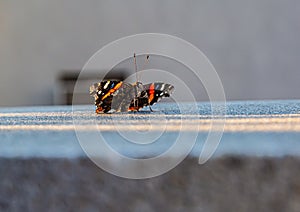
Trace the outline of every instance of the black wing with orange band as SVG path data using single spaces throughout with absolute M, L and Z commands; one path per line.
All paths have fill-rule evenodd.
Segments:
M 152 105 L 159 101 L 163 98 L 166 97 L 170 97 L 170 95 L 173 91 L 174 90 L 174 86 L 173 85 L 160 82 L 154 82 L 156 83 L 152 83 L 144 85 L 144 88 L 147 93 L 148 97 L 148 104 L 151 105 Z
M 130 105 L 129 110 L 133 111 L 137 111 L 142 108 L 146 106 L 150 106 L 161 100 L 161 99 L 165 97 L 169 97 L 172 92 L 173 92 L 174 88 L 174 86 L 169 84 L 158 82 L 154 82 L 156 83 L 152 83 L 144 85 L 143 86 L 143 90 L 138 97 L 132 100 Z
M 96 108 L 96 113 L 106 113 L 113 110 L 113 111 L 120 112 L 124 112 L 128 111 L 129 106 L 131 102 L 135 95 L 134 88 L 131 84 L 125 82 L 114 80 L 109 80 L 105 81 L 101 81 L 103 82 L 93 84 L 90 88 L 90 95 L 94 96 Z

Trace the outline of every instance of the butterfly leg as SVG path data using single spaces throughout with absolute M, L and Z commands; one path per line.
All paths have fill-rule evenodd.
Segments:
M 151 107 L 149 104 L 150 111 L 153 112 L 154 112 Z

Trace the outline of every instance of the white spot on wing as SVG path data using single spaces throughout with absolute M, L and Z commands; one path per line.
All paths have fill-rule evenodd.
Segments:
M 107 81 L 107 82 L 104 86 L 103 88 L 106 89 L 110 83 L 110 81 Z

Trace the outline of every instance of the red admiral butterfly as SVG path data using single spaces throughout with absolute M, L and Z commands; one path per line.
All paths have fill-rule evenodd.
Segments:
M 90 88 L 90 95 L 94 97 L 95 101 L 96 109 L 96 113 L 121 112 L 134 111 L 138 111 L 145 106 L 149 106 L 149 107 L 152 112 L 151 106 L 160 100 L 161 98 L 170 96 L 174 89 L 174 85 L 156 82 L 144 85 L 140 82 L 137 81 L 136 83 L 132 84 L 127 83 L 123 81 L 113 80 L 107 80 L 97 83 L 93 84 Z M 136 60 L 135 62 L 135 68 L 136 66 Z M 135 53 L 134 58 L 135 60 Z

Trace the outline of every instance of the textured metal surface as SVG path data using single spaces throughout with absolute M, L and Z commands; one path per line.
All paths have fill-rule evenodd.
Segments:
M 85 155 L 79 145 L 74 129 L 73 118 L 80 118 L 80 124 L 77 123 L 76 128 L 84 132 L 100 130 L 113 148 L 125 154 L 139 156 L 158 154 L 165 151 L 180 132 L 198 131 L 199 135 L 194 150 L 190 153 L 197 157 L 210 128 L 211 120 L 217 123 L 222 121 L 221 117 L 216 116 L 212 117 L 209 103 L 198 103 L 199 114 L 187 114 L 181 115 L 175 104 L 163 103 L 154 107 L 155 112 L 151 113 L 147 108 L 138 113 L 95 114 L 93 105 L 89 106 L 77 106 L 79 113 L 72 114 L 72 107 L 65 106 L 59 107 L 0 108 L 0 156 L 14 157 L 19 156 L 76 157 Z M 227 111 L 224 132 L 222 139 L 215 156 L 226 154 L 275 155 L 283 155 L 287 154 L 300 155 L 300 101 L 272 101 L 270 102 L 231 102 L 227 104 Z M 118 130 L 129 133 L 154 131 L 163 130 L 164 134 L 153 144 L 140 147 L 127 141 L 119 135 Z M 96 121 L 96 125 L 91 124 L 91 118 Z

